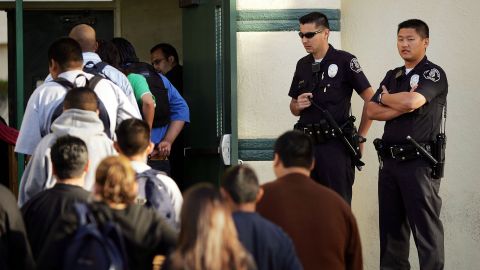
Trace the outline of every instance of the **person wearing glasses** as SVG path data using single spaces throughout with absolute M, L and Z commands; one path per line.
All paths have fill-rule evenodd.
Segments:
M 359 144 L 359 151 L 363 152 L 363 144 L 371 123 L 365 112 L 366 105 L 373 95 L 373 90 L 362 70 L 356 57 L 350 53 L 336 49 L 328 43 L 330 32 L 329 22 L 326 16 L 319 12 L 313 12 L 299 18 L 300 30 L 299 35 L 304 48 L 309 54 L 298 61 L 296 67 L 290 90 L 288 95 L 292 98 L 290 104 L 290 112 L 300 118 L 294 128 L 312 136 L 315 143 L 315 166 L 310 176 L 319 183 L 334 190 L 351 205 L 352 187 L 354 180 L 354 166 L 350 153 L 346 150 L 346 146 L 341 140 L 339 134 L 329 132 L 332 128 L 322 110 L 327 110 L 340 127 L 345 126 L 351 118 L 351 98 L 354 89 L 365 102 L 356 140 Z
M 181 64 L 180 66 L 177 50 L 171 44 L 165 43 L 159 43 L 150 49 L 151 63 L 155 68 L 157 72 L 161 73 L 168 78 L 170 82 L 174 85 L 181 95 L 183 96 L 183 68 Z

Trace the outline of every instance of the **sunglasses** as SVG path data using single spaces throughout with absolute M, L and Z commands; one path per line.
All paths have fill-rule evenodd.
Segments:
M 305 38 L 309 39 L 313 38 L 316 34 L 323 32 L 323 30 L 317 30 L 319 31 L 312 32 L 308 32 L 304 33 L 300 32 L 298 34 L 300 38 L 307 37 Z

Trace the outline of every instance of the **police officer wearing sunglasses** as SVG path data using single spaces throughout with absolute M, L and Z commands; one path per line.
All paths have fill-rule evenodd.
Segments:
M 315 143 L 315 165 L 310 176 L 317 182 L 334 190 L 350 204 L 352 196 L 352 188 L 355 173 L 353 159 L 345 144 L 341 139 L 339 132 L 332 132 L 332 124 L 327 121 L 324 111 L 328 111 L 334 120 L 344 131 L 347 126 L 351 131 L 355 129 L 351 114 L 351 100 L 353 89 L 367 104 L 374 93 L 358 62 L 357 58 L 350 53 L 336 49 L 327 42 L 330 32 L 327 16 L 319 12 L 313 12 L 299 18 L 300 30 L 299 35 L 304 48 L 309 54 L 298 61 L 289 93 L 291 98 L 290 109 L 293 115 L 300 117 L 294 128 L 310 135 Z M 371 121 L 367 118 L 365 106 L 362 114 L 358 131 L 353 137 L 359 153 L 361 153 Z

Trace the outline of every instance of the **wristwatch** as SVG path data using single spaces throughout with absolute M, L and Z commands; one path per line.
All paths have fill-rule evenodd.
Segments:
M 382 99 L 383 93 L 382 91 L 381 94 L 380 92 L 377 98 L 377 103 L 383 105 L 385 104 L 382 103 Z
M 364 143 L 368 140 L 366 138 L 360 135 L 357 135 L 358 143 Z

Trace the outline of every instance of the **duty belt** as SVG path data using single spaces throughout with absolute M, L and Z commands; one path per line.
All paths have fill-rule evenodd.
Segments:
M 391 158 L 397 160 L 409 160 L 421 157 L 421 153 L 411 144 L 396 144 L 394 145 L 384 145 L 381 147 L 376 149 L 380 157 L 384 159 L 387 158 Z M 432 153 L 432 149 L 431 144 L 427 143 L 420 143 L 421 146 L 425 148 L 427 152 Z
M 299 123 L 295 124 L 294 129 L 298 130 L 311 137 L 315 144 L 319 144 L 324 143 L 331 139 L 336 138 L 337 136 L 334 129 L 330 127 L 326 121 L 321 121 L 320 123 L 314 124 L 303 124 Z

